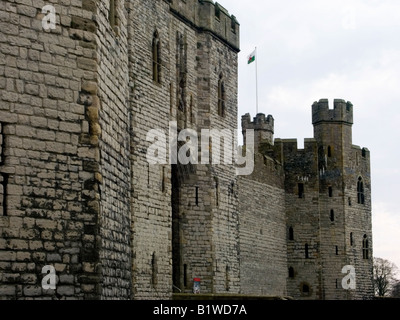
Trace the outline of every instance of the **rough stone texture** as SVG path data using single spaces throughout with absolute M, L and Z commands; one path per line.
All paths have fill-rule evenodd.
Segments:
M 287 255 L 285 201 L 285 194 L 283 186 L 284 180 L 283 170 L 276 166 L 273 160 L 258 153 L 255 160 L 256 166 L 253 175 L 246 177 L 239 177 L 238 182 L 239 197 L 238 208 L 240 219 L 240 263 L 241 273 L 240 281 L 242 294 L 275 295 L 285 296 L 287 292 L 286 284 L 287 272 Z
M 338 100 L 331 111 L 324 99 L 313 105 L 314 139 L 307 139 L 304 150 L 297 150 L 297 141 L 273 139 L 273 117 L 259 114 L 252 123 L 249 115 L 243 116 L 243 129 L 256 129 L 256 170 L 251 176 L 236 177 L 234 164 L 165 164 L 149 164 L 146 155 L 153 142 L 146 139 L 150 129 L 161 129 L 168 138 L 170 122 L 175 123 L 178 131 L 191 127 L 200 137 L 202 129 L 229 130 L 224 142 L 234 143 L 233 129 L 237 126 L 237 108 L 239 25 L 226 9 L 212 1 L 110 0 L 52 1 L 57 13 L 56 30 L 43 31 L 41 10 L 47 1 L 6 0 L 0 3 L 0 299 L 171 299 L 173 292 L 191 293 L 194 277 L 201 278 L 202 292 L 211 294 L 290 295 L 296 298 L 319 299 L 367 298 L 371 296 L 372 249 L 369 151 L 351 144 L 352 105 Z M 357 290 L 348 292 L 334 286 L 342 277 L 341 268 L 347 264 L 355 265 L 357 273 Z M 42 290 L 42 267 L 54 265 L 58 279 L 56 290 Z M 357 204 L 357 182 L 360 176 L 363 180 L 365 204 Z M 369 259 L 363 259 L 362 245 L 365 234 L 369 242 Z M 210 142 L 210 157 L 217 155 L 215 148 L 220 142 L 213 136 Z M 304 184 L 304 197 L 298 197 L 298 183 Z M 287 240 L 290 226 L 294 231 L 294 240 Z M 153 47 L 157 48 L 158 60 L 153 62 Z M 294 278 L 288 278 L 288 267 L 294 269 Z M 309 244 L 309 258 L 305 258 L 305 244 Z M 303 284 L 309 285 L 309 293 L 302 292 Z M 335 221 L 330 220 L 330 210 L 334 210 Z M 231 156 L 224 149 L 220 156 Z M 158 73 L 153 76 L 154 62 Z

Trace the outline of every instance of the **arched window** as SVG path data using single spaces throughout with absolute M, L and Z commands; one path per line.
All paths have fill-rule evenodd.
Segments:
M 305 244 L 305 258 L 308 259 L 309 257 L 309 245 L 307 244 Z
M 369 259 L 369 243 L 367 235 L 365 234 L 363 238 L 362 248 L 363 254 L 363 259 Z
M 156 30 L 153 35 L 152 48 L 152 65 L 153 81 L 158 82 L 156 83 L 161 83 L 161 47 L 159 38 L 159 34 Z
M 365 204 L 364 187 L 363 180 L 360 176 L 357 183 L 357 187 L 358 203 L 361 204 Z
M 333 223 L 335 220 L 335 214 L 333 208 L 330 212 L 330 219 Z
M 222 73 L 221 73 L 219 77 L 218 86 L 218 115 L 222 117 L 226 116 L 225 115 L 225 100 L 226 96 L 225 91 L 225 86 Z
M 293 227 L 290 227 L 289 230 L 289 240 L 292 240 L 290 241 L 294 240 L 294 231 Z
M 289 273 L 289 278 L 294 278 L 294 268 L 293 267 L 289 267 L 289 271 L 288 269 Z

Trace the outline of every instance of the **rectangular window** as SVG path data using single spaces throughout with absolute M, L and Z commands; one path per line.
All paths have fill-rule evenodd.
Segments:
M 329 187 L 328 190 L 329 197 L 333 197 L 333 191 L 332 187 Z
M 300 198 L 304 198 L 304 185 L 303 183 L 299 183 L 298 186 L 298 197 Z

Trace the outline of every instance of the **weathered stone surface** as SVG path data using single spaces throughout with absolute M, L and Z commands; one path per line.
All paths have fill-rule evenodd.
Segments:
M 202 129 L 233 130 L 237 128 L 239 26 L 235 18 L 210 1 L 187 0 L 183 1 L 136 0 L 114 1 L 116 8 L 108 8 L 109 2 L 89 0 L 52 1 L 57 11 L 57 29 L 44 32 L 41 23 L 43 1 L 5 0 L 0 8 L 0 298 L 17 299 L 73 298 L 82 299 L 170 299 L 176 287 L 184 293 L 192 292 L 194 277 L 201 277 L 203 293 L 291 295 L 297 298 L 339 299 L 346 297 L 344 291 L 335 287 L 344 263 L 356 266 L 358 289 L 347 297 L 361 299 L 373 295 L 370 277 L 371 259 L 362 259 L 362 238 L 372 240 L 371 223 L 369 150 L 355 147 L 351 142 L 352 105 L 341 100 L 334 103 L 339 112 L 330 111 L 323 99 L 313 106 L 314 138 L 306 141 L 304 150 L 297 150 L 296 141 L 273 139 L 273 118 L 260 116 L 253 123 L 249 115 L 243 129 L 257 129 L 256 142 L 259 146 L 254 175 L 237 177 L 234 164 L 149 165 L 146 155 L 151 142 L 146 139 L 150 129 L 160 129 L 168 136 L 170 121 L 176 122 L 179 129 L 190 128 L 199 133 Z M 59 280 L 56 290 L 41 290 L 42 268 L 48 265 L 54 266 Z M 363 180 L 365 204 L 358 204 L 357 180 Z M 294 233 L 294 240 L 287 240 L 290 227 Z M 295 276 L 287 278 L 290 266 Z M 300 183 L 304 197 L 298 197 Z M 303 285 L 308 285 L 309 292 L 304 292 Z M 329 216 L 334 210 L 334 222 Z M 308 244 L 308 259 L 304 256 Z

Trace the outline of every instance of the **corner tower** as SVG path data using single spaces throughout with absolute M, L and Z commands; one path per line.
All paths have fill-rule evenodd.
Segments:
M 370 160 L 368 149 L 352 145 L 353 107 L 352 103 L 344 100 L 335 99 L 333 109 L 329 109 L 328 100 L 323 99 L 314 103 L 312 107 L 312 120 L 314 127 L 314 137 L 318 146 L 319 208 L 320 240 L 321 278 L 321 289 L 320 296 L 324 299 L 359 299 L 373 296 L 372 281 L 372 241 L 371 208 Z M 354 266 L 359 282 L 356 277 L 356 290 L 345 290 L 342 286 L 342 280 L 345 275 L 341 273 L 342 268 L 348 265 Z

